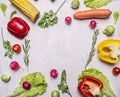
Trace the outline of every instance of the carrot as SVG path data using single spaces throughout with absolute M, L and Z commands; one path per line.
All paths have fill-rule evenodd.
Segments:
M 107 18 L 111 15 L 111 11 L 108 9 L 90 9 L 92 10 L 87 10 L 75 12 L 73 15 L 74 18 L 77 19 L 81 19 L 79 20 L 86 19 L 94 19 L 92 18 L 103 19 Z

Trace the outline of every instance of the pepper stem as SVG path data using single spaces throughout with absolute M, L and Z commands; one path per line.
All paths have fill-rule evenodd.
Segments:
M 64 4 L 66 1 L 67 0 L 64 0 L 64 1 L 60 6 L 55 13 L 56 15 L 58 12 Z

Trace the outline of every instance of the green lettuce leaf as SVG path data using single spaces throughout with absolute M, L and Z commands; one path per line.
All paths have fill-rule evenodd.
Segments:
M 113 0 L 84 0 L 84 4 L 88 7 L 96 9 L 106 5 Z
M 34 72 L 36 73 L 31 73 L 21 78 L 21 80 L 19 84 L 20 85 L 16 87 L 12 94 L 11 94 L 6 97 L 17 97 L 15 96 L 22 97 L 33 97 L 37 95 L 42 95 L 45 91 L 46 93 L 47 84 L 43 75 L 39 72 Z M 22 83 L 26 81 L 29 82 L 31 84 L 31 88 L 28 90 L 27 90 L 22 87 Z
M 20 94 L 20 97 L 33 97 L 37 95 L 42 95 L 46 90 L 46 86 L 44 85 L 40 85 L 42 86 L 38 86 L 32 87 L 28 92 L 28 90 L 23 92 L 23 93 Z
M 78 79 L 78 83 L 80 83 L 81 82 L 83 77 L 86 76 L 92 76 L 100 80 L 101 80 L 102 84 L 103 82 L 103 87 L 101 91 L 102 95 L 105 95 L 109 97 L 116 97 L 116 96 L 112 89 L 110 85 L 110 83 L 106 76 L 104 75 L 103 74 L 103 73 L 99 71 L 94 68 L 91 68 L 83 71 L 82 72 L 79 76 Z

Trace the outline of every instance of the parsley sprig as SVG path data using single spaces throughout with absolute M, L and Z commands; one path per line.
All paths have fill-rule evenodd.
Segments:
M 4 49 L 6 49 L 6 51 L 4 55 L 4 56 L 9 58 L 12 59 L 14 52 L 13 53 L 12 48 L 10 42 L 11 41 L 5 40 L 4 41 L 3 33 L 3 29 L 1 27 L 1 32 L 3 44 Z
M 29 45 L 30 41 L 31 40 L 25 39 L 25 41 L 23 45 L 22 46 L 24 53 L 24 57 L 23 57 L 25 65 L 27 66 L 27 70 L 28 72 L 29 60 L 29 55 L 30 43 Z
M 48 12 L 44 12 L 44 14 L 40 21 L 38 22 L 38 26 L 40 26 L 42 28 L 49 28 L 47 27 L 52 26 L 57 23 L 58 19 L 57 14 L 66 1 L 67 0 L 64 0 L 64 1 L 61 5 L 57 10 L 55 13 L 53 10 L 51 10 Z
M 61 81 L 59 85 L 58 83 L 58 89 L 62 91 L 62 93 L 66 93 L 71 97 L 72 97 L 71 92 L 70 94 L 69 88 L 67 84 L 67 78 L 66 71 L 64 69 L 61 76 Z
M 53 10 L 48 11 L 50 12 L 45 12 L 43 16 L 39 22 L 38 24 L 41 28 L 45 28 L 53 25 L 57 23 L 58 19 L 58 18 L 54 12 L 53 11 Z
M 89 54 L 89 56 L 87 62 L 85 66 L 85 70 L 89 64 L 90 63 L 92 59 L 95 54 L 95 46 L 97 39 L 98 34 L 99 36 L 99 30 L 97 29 L 98 30 L 94 30 L 94 34 L 92 38 L 92 45 L 91 50 Z

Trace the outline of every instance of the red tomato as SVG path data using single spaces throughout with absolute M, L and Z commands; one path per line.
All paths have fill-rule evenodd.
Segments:
M 20 53 L 21 49 L 21 46 L 19 44 L 15 44 L 12 46 L 12 50 L 16 53 Z
M 112 71 L 114 75 L 116 75 L 120 74 L 120 68 L 118 67 L 114 67 Z

